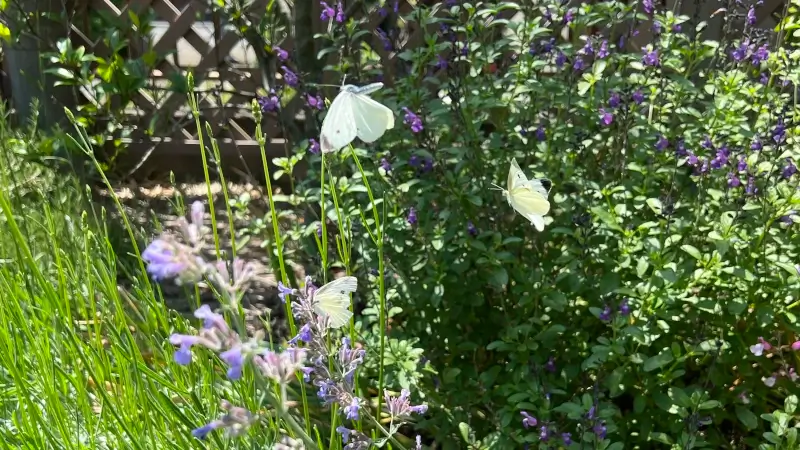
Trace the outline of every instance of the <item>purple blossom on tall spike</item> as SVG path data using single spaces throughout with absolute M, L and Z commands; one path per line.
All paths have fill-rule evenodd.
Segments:
M 657 66 L 660 64 L 659 59 L 659 55 L 657 50 L 650 50 L 646 51 L 642 59 L 642 64 L 649 66 Z
M 525 428 L 534 427 L 536 426 L 538 422 L 536 418 L 532 416 L 527 412 L 525 411 L 521 411 L 520 413 L 523 417 L 522 423 Z
M 285 65 L 281 67 L 283 73 L 283 77 L 284 81 L 288 86 L 295 87 L 299 84 L 299 80 L 296 74 L 290 69 Z
M 289 57 L 289 55 L 287 51 L 278 46 L 274 46 L 273 50 L 275 54 L 280 61 L 286 61 Z
M 320 1 L 320 5 L 322 10 L 320 17 L 321 21 L 327 21 L 334 17 L 335 17 L 336 13 L 335 9 L 331 7 L 324 1 Z
M 610 54 L 608 40 L 604 39 L 601 43 L 596 55 L 598 59 L 603 59 L 609 56 Z
M 755 8 L 754 6 L 751 6 L 748 12 L 747 17 L 747 22 L 750 26 L 754 26 L 756 24 L 757 20 Z

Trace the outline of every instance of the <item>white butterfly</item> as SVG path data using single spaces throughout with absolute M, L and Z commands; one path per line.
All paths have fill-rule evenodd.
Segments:
M 512 159 L 507 182 L 507 189 L 494 185 L 502 191 L 508 202 L 514 209 L 530 221 L 538 231 L 543 231 L 544 227 L 544 216 L 549 212 L 550 204 L 548 200 L 549 188 L 545 188 L 544 184 L 549 184 L 549 180 L 543 179 L 534 179 L 528 180 L 522 171 L 515 159 Z
M 320 143 L 322 152 L 327 153 L 336 151 L 350 144 L 357 137 L 368 143 L 372 143 L 381 137 L 385 131 L 394 127 L 394 114 L 389 108 L 370 98 L 369 95 L 383 87 L 383 83 L 379 82 L 360 87 L 352 85 L 343 85 L 331 105 L 322 125 Z
M 313 295 L 314 309 L 318 315 L 329 317 L 329 328 L 339 328 L 348 323 L 353 314 L 349 309 L 350 303 L 350 294 L 355 292 L 357 288 L 357 278 L 352 276 L 346 276 L 334 280 L 326 284 L 315 291 Z

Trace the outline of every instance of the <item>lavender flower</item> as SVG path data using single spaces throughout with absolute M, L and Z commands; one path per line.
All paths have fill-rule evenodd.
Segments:
M 573 70 L 578 71 L 583 71 L 585 67 L 585 63 L 583 59 L 579 56 L 577 57 L 576 57 L 574 62 L 573 65 Z
M 378 28 L 379 29 L 376 29 L 377 34 L 383 45 L 384 50 L 386 51 L 390 51 L 394 48 L 392 42 L 385 32 Z
M 567 59 L 566 55 L 562 52 L 559 50 L 557 55 L 555 61 L 556 66 L 559 68 L 563 67 Z
M 180 346 L 178 350 L 174 353 L 174 359 L 176 363 L 186 366 L 190 364 L 192 358 L 191 347 L 200 342 L 201 338 L 197 336 L 176 334 L 172 334 L 170 337 L 170 342 L 174 345 Z
M 286 66 L 285 65 L 281 67 L 283 74 L 283 78 L 286 84 L 292 87 L 297 87 L 299 81 L 297 75 Z
M 747 22 L 750 26 L 754 26 L 755 25 L 757 20 L 756 16 L 755 7 L 751 6 L 748 12 L 747 17 Z
M 411 207 L 408 214 L 407 218 L 407 222 L 411 225 L 416 225 L 417 221 L 417 216 L 415 208 Z
M 740 186 L 741 186 L 741 181 L 737 175 L 733 172 L 729 172 L 728 175 L 727 185 L 731 188 L 736 188 Z
M 644 12 L 649 15 L 652 15 L 654 12 L 654 5 L 653 0 L 643 0 L 642 4 Z
M 598 438 L 599 439 L 605 439 L 607 431 L 607 427 L 606 427 L 604 422 L 598 422 L 593 426 L 593 431 Z
M 609 100 L 609 106 L 612 108 L 616 108 L 620 106 L 621 100 L 620 94 L 616 92 L 611 92 Z
M 570 446 L 572 442 L 571 435 L 571 433 L 565 432 L 566 433 L 562 433 L 562 437 L 563 443 L 565 446 Z
M 762 143 L 761 142 L 758 138 L 754 138 L 756 139 L 751 143 L 751 150 L 756 151 L 760 151 L 763 147 Z
M 389 162 L 386 158 L 382 158 L 380 162 L 380 167 L 387 173 L 391 172 L 392 168 L 390 163 Z
M 224 429 L 226 436 L 231 437 L 239 436 L 245 433 L 249 427 L 260 420 L 258 416 L 253 414 L 244 408 L 234 406 L 226 400 L 222 400 L 221 407 L 226 413 L 220 418 L 194 430 L 190 433 L 196 438 L 202 440 L 206 438 L 212 431 L 219 429 Z
M 278 296 L 282 302 L 282 303 L 286 303 L 286 296 L 289 295 L 296 295 L 296 290 L 292 288 L 286 287 L 280 280 L 277 285 L 278 292 Z
M 415 406 L 412 406 L 409 400 L 410 393 L 407 389 L 403 389 L 398 397 L 391 396 L 390 392 L 384 389 L 385 406 L 392 421 L 398 418 L 403 419 L 409 417 L 412 413 L 423 414 L 427 411 L 427 405 L 423 404 Z
M 550 431 L 546 425 L 542 425 L 540 428 L 540 432 L 539 437 L 540 441 L 545 442 L 549 441 L 550 437 Z
M 241 378 L 245 359 L 244 354 L 243 356 L 241 346 L 236 346 L 220 354 L 220 357 L 229 367 L 227 375 L 230 380 L 237 380 Z
M 313 339 L 313 335 L 309 324 L 304 324 L 298 332 L 298 334 L 293 338 L 289 342 L 290 345 L 296 345 L 299 340 L 305 343 L 310 343 Z
M 748 51 L 749 47 L 747 39 L 745 40 L 731 52 L 731 56 L 734 62 L 740 62 L 744 60 L 747 56 Z
M 322 110 L 324 106 L 324 101 L 319 95 L 313 96 L 311 94 L 307 94 L 306 98 L 306 102 L 308 106 L 312 109 Z
M 655 145 L 656 150 L 660 151 L 664 151 L 669 145 L 669 141 L 663 135 L 659 135 L 659 136 Z
M 563 19 L 563 23 L 565 24 L 569 24 L 573 21 L 574 17 L 574 13 L 573 9 L 568 9 L 570 10 L 567 10 Z
M 777 144 L 780 144 L 784 142 L 786 138 L 786 128 L 783 119 L 779 119 L 775 127 L 771 132 L 773 141 Z
M 619 306 L 619 311 L 620 315 L 624 317 L 629 315 L 631 310 L 630 311 L 629 301 L 627 298 L 623 298 L 623 299 Z
M 543 126 L 539 125 L 536 130 L 535 132 L 535 136 L 538 141 L 542 142 L 546 140 L 546 134 L 545 130 Z
M 536 426 L 538 422 L 536 418 L 532 416 L 527 412 L 525 411 L 521 411 L 520 413 L 523 417 L 522 423 L 525 428 L 534 427 Z
M 710 164 L 713 169 L 719 169 L 728 164 L 730 152 L 727 147 L 723 145 L 717 151 L 714 159 L 712 159 Z
M 350 404 L 343 408 L 343 412 L 348 420 L 359 420 L 360 399 L 357 397 L 353 397 Z
M 644 96 L 641 90 L 637 89 L 632 95 L 632 98 L 634 102 L 638 105 L 640 105 L 644 100 Z
M 437 55 L 437 60 L 434 65 L 434 69 L 439 70 L 446 70 L 448 67 L 448 61 L 440 55 Z
M 337 23 L 342 23 L 344 22 L 346 17 L 345 16 L 342 3 L 341 4 L 341 1 L 337 3 L 337 7 L 336 12 L 335 19 Z
M 474 224 L 470 221 L 468 221 L 467 226 L 467 230 L 470 235 L 474 237 L 478 235 L 478 231 Z
M 423 124 L 421 118 L 416 114 L 411 111 L 406 107 L 402 108 L 405 112 L 404 121 L 405 124 L 410 125 L 413 133 L 420 133 L 423 129 Z
M 147 263 L 147 272 L 151 274 L 156 281 L 174 277 L 177 284 L 192 283 L 199 281 L 207 269 L 205 262 L 198 256 L 194 255 L 194 249 L 182 244 L 167 236 L 164 236 L 150 243 L 142 253 L 142 260 Z
M 279 383 L 284 384 L 290 382 L 294 377 L 296 372 L 303 368 L 306 357 L 306 349 L 298 348 L 289 348 L 280 353 L 277 353 L 269 350 L 259 355 L 253 356 L 253 362 L 263 375 Z
M 340 434 L 342 437 L 342 442 L 346 444 L 348 441 L 352 430 L 349 429 L 343 426 L 339 426 L 336 428 L 336 432 Z
M 745 193 L 748 195 L 755 195 L 758 193 L 758 189 L 755 184 L 755 179 L 752 175 L 748 179 L 748 181 L 745 189 Z
M 751 63 L 756 66 L 762 62 L 767 60 L 769 56 L 769 50 L 767 44 L 764 44 L 758 48 L 751 56 Z

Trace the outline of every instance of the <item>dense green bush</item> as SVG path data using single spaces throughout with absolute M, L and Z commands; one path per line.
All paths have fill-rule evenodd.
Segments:
M 385 6 L 390 19 L 379 33 L 387 51 L 399 47 L 402 31 L 420 23 L 426 30 L 423 47 L 397 53 L 394 85 L 376 96 L 404 119 L 370 150 L 356 150 L 364 163 L 385 227 L 385 281 L 390 309 L 388 354 L 391 383 L 417 386 L 433 408 L 419 426 L 448 449 L 464 447 L 453 436 L 512 449 L 524 443 L 546 447 L 569 441 L 606 449 L 653 445 L 653 441 L 682 448 L 705 447 L 794 447 L 796 431 L 781 409 L 793 414 L 796 390 L 791 345 L 795 340 L 798 278 L 797 192 L 794 87 L 798 75 L 795 48 L 777 46 L 775 34 L 755 28 L 751 5 L 731 7 L 727 17 L 744 19 L 743 33 L 730 32 L 722 42 L 704 40 L 704 25 L 653 7 L 653 1 L 630 5 L 612 1 L 586 5 L 445 2 L 397 17 Z M 378 282 L 379 256 L 370 241 L 375 226 L 359 174 L 346 152 L 328 165 L 340 194 L 337 208 L 328 204 L 328 219 L 351 233 L 352 258 L 328 257 L 328 263 L 343 263 L 351 272 Z M 551 210 L 545 232 L 539 233 L 513 210 L 491 183 L 503 184 L 514 156 L 528 175 L 552 179 Z M 332 69 L 364 83 L 380 78 L 381 69 L 359 43 L 359 21 L 334 26 L 323 38 L 344 61 Z M 379 346 L 378 299 L 371 295 L 361 321 L 369 348 Z M 312 167 L 306 193 L 310 200 L 319 193 L 319 157 L 306 153 Z M 641 51 L 626 43 L 643 27 L 652 27 L 653 39 Z M 762 336 L 772 350 L 755 351 Z M 412 349 L 423 349 L 422 362 Z

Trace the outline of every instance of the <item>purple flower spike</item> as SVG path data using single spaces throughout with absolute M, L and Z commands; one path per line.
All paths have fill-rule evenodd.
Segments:
M 240 346 L 237 346 L 220 354 L 220 358 L 227 364 L 230 366 L 227 372 L 227 375 L 230 380 L 237 380 L 241 378 L 245 359 Z
M 644 100 L 644 96 L 641 90 L 637 89 L 632 95 L 633 100 L 637 105 L 641 104 Z
M 747 17 L 747 22 L 750 26 L 754 26 L 756 23 L 757 19 L 755 9 L 752 5 L 748 12 Z
M 352 420 L 359 420 L 360 416 L 359 417 L 359 412 L 360 406 L 358 397 L 353 397 L 351 403 L 343 408 L 343 411 L 347 419 Z
M 297 75 L 290 69 L 286 66 L 281 66 L 283 73 L 283 78 L 285 82 L 288 86 L 295 87 L 297 86 L 299 81 Z
M 270 95 L 259 97 L 258 102 L 263 112 L 277 112 L 280 108 L 280 100 L 272 89 L 269 94 Z
M 603 108 L 600 108 L 601 118 L 601 123 L 606 126 L 609 126 L 613 122 L 614 116 L 611 112 L 608 111 Z
M 341 23 L 345 21 L 345 16 L 342 3 L 341 2 L 341 1 L 337 3 L 337 8 L 336 12 L 335 19 L 337 23 Z
M 572 442 L 571 435 L 571 433 L 565 432 L 566 433 L 562 433 L 562 437 L 563 443 L 565 446 L 570 446 Z
M 420 117 L 416 114 L 411 111 L 406 107 L 402 108 L 405 112 L 404 121 L 405 124 L 410 125 L 413 133 L 420 133 L 423 129 L 423 123 Z
M 192 356 L 191 347 L 199 342 L 200 338 L 197 336 L 176 334 L 170 336 L 170 344 L 181 346 L 175 351 L 174 358 L 175 362 L 185 366 L 191 363 Z
M 223 423 L 220 421 L 214 421 L 201 427 L 195 429 L 191 431 L 192 436 L 200 440 L 204 440 L 211 432 L 223 426 Z
M 155 280 L 158 280 L 175 277 L 179 275 L 189 267 L 183 258 L 176 254 L 177 248 L 166 241 L 162 239 L 155 239 L 142 253 L 142 258 L 147 264 L 147 271 L 152 275 Z
M 598 438 L 599 439 L 605 439 L 607 431 L 607 427 L 606 427 L 604 422 L 598 422 L 593 426 L 593 431 Z
M 285 61 L 288 59 L 289 55 L 287 51 L 278 46 L 275 46 L 273 50 L 276 55 L 280 61 Z
M 282 302 L 286 304 L 286 296 L 289 295 L 293 295 L 295 294 L 295 290 L 291 288 L 287 287 L 280 281 L 279 281 L 277 286 L 279 293 L 278 295 Z
M 657 66 L 660 64 L 658 50 L 652 50 L 650 51 L 646 51 L 642 59 L 642 64 L 649 66 Z
M 610 52 L 609 53 L 608 42 L 607 40 L 603 40 L 601 43 L 596 55 L 598 59 L 603 59 L 609 56 Z
M 322 9 L 321 16 L 320 14 L 320 19 L 323 21 L 327 21 L 336 16 L 336 11 L 325 2 L 324 1 L 320 1 L 320 5 Z
M 609 305 L 606 305 L 603 310 L 599 316 L 600 320 L 606 322 L 611 320 L 611 317 L 612 311 Z
M 309 139 L 309 147 L 308 149 L 310 153 L 315 154 L 319 154 L 320 152 L 320 146 L 319 142 L 315 139 Z
M 796 174 L 798 170 L 796 166 L 792 161 L 791 159 L 787 158 L 787 164 L 783 169 L 782 173 L 782 177 L 785 179 L 789 179 L 790 178 L 795 174 Z
M 417 222 L 417 217 L 415 208 L 411 207 L 408 214 L 407 218 L 407 222 L 412 226 L 416 224 Z
M 336 428 L 336 432 L 340 434 L 342 437 L 342 442 L 346 444 L 348 442 L 350 434 L 353 431 L 343 426 L 339 426 Z
M 656 150 L 660 151 L 664 151 L 669 145 L 669 141 L 663 135 L 659 135 L 659 137 L 655 145 Z

